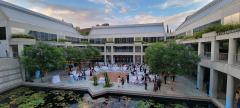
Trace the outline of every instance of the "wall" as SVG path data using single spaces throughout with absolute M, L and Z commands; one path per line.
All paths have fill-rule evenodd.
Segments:
M 0 58 L 0 93 L 13 88 L 18 86 L 22 83 L 22 79 L 20 71 L 19 64 L 17 59 L 5 58 Z

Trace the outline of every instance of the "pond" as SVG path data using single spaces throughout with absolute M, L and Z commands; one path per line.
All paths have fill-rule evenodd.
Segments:
M 168 99 L 148 97 L 136 96 L 131 96 L 115 94 L 107 94 L 105 95 L 92 98 L 87 92 L 76 91 L 68 90 L 48 89 L 44 88 L 28 87 L 20 87 L 13 89 L 1 94 L 0 97 L 0 108 L 217 108 L 212 103 L 205 101 L 180 100 L 172 99 Z

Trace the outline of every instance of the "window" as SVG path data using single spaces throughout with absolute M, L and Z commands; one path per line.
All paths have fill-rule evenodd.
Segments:
M 4 27 L 0 27 L 0 40 L 6 40 L 6 28 Z
M 34 37 L 35 37 L 36 40 L 43 41 L 57 41 L 57 36 L 58 35 L 49 33 L 34 31 L 30 31 L 28 34 Z

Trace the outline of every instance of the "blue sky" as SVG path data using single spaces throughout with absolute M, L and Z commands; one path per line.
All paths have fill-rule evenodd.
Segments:
M 89 27 L 93 26 L 97 24 L 108 23 L 111 25 L 132 24 L 152 23 L 156 23 L 163 22 L 169 25 L 171 29 L 175 29 L 184 20 L 186 16 L 190 15 L 194 12 L 202 7 L 213 0 L 3 0 L 12 3 L 31 10 L 59 19 L 63 20 L 67 22 L 72 23 L 76 26 L 78 26 L 81 28 Z

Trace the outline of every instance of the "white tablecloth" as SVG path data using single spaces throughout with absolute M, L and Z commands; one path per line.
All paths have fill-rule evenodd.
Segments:
M 61 82 L 60 77 L 59 75 L 55 75 L 53 76 L 52 77 L 52 83 L 55 84 Z
M 104 84 L 105 82 L 105 78 L 101 77 L 100 76 L 98 83 L 100 84 Z

